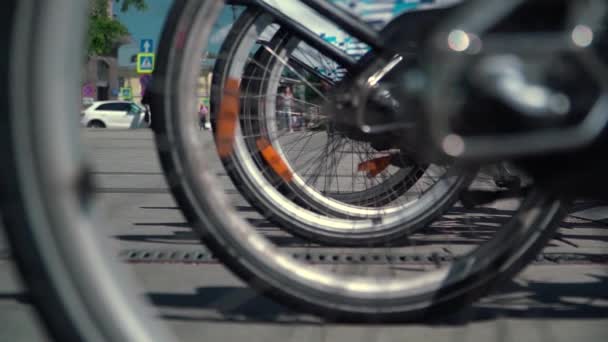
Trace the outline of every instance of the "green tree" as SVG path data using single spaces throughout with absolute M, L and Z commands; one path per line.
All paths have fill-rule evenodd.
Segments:
M 126 37 L 129 33 L 127 28 L 114 17 L 110 11 L 112 0 L 90 0 L 91 4 L 89 17 L 88 48 L 88 55 L 110 55 L 121 38 Z M 142 11 L 147 10 L 147 5 L 145 0 L 113 0 L 120 6 L 120 10 L 124 12 L 132 8 Z
M 120 3 L 121 7 L 120 11 L 124 12 L 128 10 L 132 7 L 140 11 L 144 11 L 147 10 L 147 5 L 145 0 L 115 0 L 116 3 Z

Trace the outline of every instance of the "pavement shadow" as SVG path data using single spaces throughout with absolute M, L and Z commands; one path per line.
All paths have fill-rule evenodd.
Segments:
M 143 209 L 148 210 L 181 210 L 181 208 L 177 206 L 142 206 L 139 208 Z M 243 212 L 256 212 L 258 211 L 254 208 L 250 206 L 237 205 L 233 207 L 238 211 Z
M 184 228 L 188 228 L 190 227 L 189 223 L 185 222 L 152 222 L 148 223 L 133 223 L 134 226 L 150 226 L 155 227 L 162 226 L 169 227 Z
M 190 230 L 185 231 L 175 231 L 170 234 L 141 234 L 137 235 L 133 234 L 125 235 L 115 235 L 114 238 L 124 241 L 137 242 L 153 243 L 157 243 L 179 245 L 186 245 L 199 244 L 200 242 L 197 234 Z
M 477 245 L 483 241 L 493 238 L 498 230 L 511 219 L 515 211 L 492 208 L 478 208 L 470 210 L 459 207 L 454 207 L 449 212 L 429 226 L 398 241 L 390 242 L 391 247 L 423 246 L 428 245 Z M 558 232 L 554 240 L 549 242 L 548 247 L 558 247 L 564 243 L 574 247 L 579 246 L 571 241 L 582 240 L 591 240 L 608 242 L 608 230 L 605 234 L 601 233 L 606 229 L 606 225 L 592 221 L 568 218 L 561 223 L 561 227 L 570 230 Z M 284 231 L 272 222 L 262 218 L 247 218 L 248 222 L 275 244 L 282 247 L 321 247 Z M 177 232 L 173 234 L 157 235 L 121 235 L 116 238 L 130 241 L 178 243 L 180 244 L 187 240 L 198 242 L 196 234 L 189 232 Z M 191 228 L 187 222 L 148 222 L 144 223 L 132 223 L 138 227 L 147 227 Z M 598 228 L 600 233 L 595 234 L 578 234 L 576 228 Z M 249 206 L 240 206 L 239 211 L 249 211 L 254 210 Z M 175 209 L 175 207 L 145 207 L 152 209 Z M 339 243 L 334 245 L 327 245 L 324 247 L 340 247 Z
M 124 241 L 150 243 L 158 244 L 158 243 L 174 245 L 185 245 L 200 244 L 199 235 L 193 231 L 189 230 L 187 231 L 176 231 L 169 234 L 138 234 L 118 235 L 112 236 L 116 239 Z M 268 236 L 267 238 L 274 243 L 283 247 L 319 247 L 316 245 L 311 245 L 311 243 L 298 238 L 287 235 L 283 236 Z
M 601 203 L 594 203 L 593 205 L 584 203 L 574 207 L 575 209 L 571 210 L 569 215 L 573 218 L 590 222 L 593 222 L 603 226 L 604 228 L 608 226 L 608 210 L 606 210 L 607 202 L 603 202 Z
M 140 227 L 157 227 L 180 228 L 188 228 L 188 231 L 175 231 L 170 234 L 139 234 L 117 235 L 113 237 L 120 240 L 135 242 L 163 243 L 170 244 L 190 244 L 199 242 L 198 234 L 191 230 L 191 225 L 186 222 L 146 222 L 144 223 L 133 223 L 133 226 Z M 258 231 L 266 236 L 269 240 L 278 245 L 284 247 L 299 247 L 310 246 L 310 243 L 300 238 L 292 236 L 281 229 L 271 222 L 265 219 L 255 218 L 250 218 L 246 220 L 253 225 Z M 159 207 L 151 207 L 155 209 L 172 209 L 172 207 L 163 208 Z M 242 210 L 248 210 L 247 207 Z
M 608 317 L 608 276 L 587 274 L 594 281 L 582 282 L 529 282 L 524 286 L 512 280 L 492 295 L 488 297 L 471 307 L 475 320 L 492 320 L 500 317 L 523 318 L 582 319 L 603 318 Z
M 269 299 L 247 287 L 218 286 L 214 287 L 197 288 L 194 294 L 149 293 L 147 297 L 153 305 L 163 308 L 195 309 L 202 310 L 193 315 L 190 310 L 183 313 L 161 314 L 162 318 L 170 320 L 199 321 L 234 322 L 245 323 L 289 323 L 298 324 L 319 322 L 318 318 L 297 313 Z
M 440 219 L 434 222 L 429 226 L 410 236 L 402 245 L 418 245 L 441 244 L 463 245 L 478 244 L 482 241 L 492 238 L 511 218 L 515 211 L 490 208 L 476 208 L 472 210 L 454 207 Z M 562 243 L 575 247 L 580 247 L 578 243 L 572 242 L 577 240 L 598 241 L 608 242 L 608 228 L 605 223 L 571 216 L 567 216 L 560 224 L 560 228 L 566 228 L 558 231 L 553 240 L 548 243 L 546 247 L 559 247 Z M 578 203 L 578 208 L 570 209 L 570 213 L 576 212 L 581 208 L 589 208 L 599 205 L 595 202 L 591 203 Z M 576 228 L 594 229 L 598 233 L 578 232 Z
M 26 304 L 30 304 L 31 302 L 31 298 L 28 294 L 24 293 L 0 293 L 0 301 L 4 301 L 6 300 L 10 301 L 13 300 L 22 303 Z
M 139 208 L 143 209 L 148 210 L 180 210 L 180 208 L 175 206 L 142 206 Z
M 570 214 L 589 209 L 596 207 L 608 205 L 608 201 L 596 200 L 579 200 L 581 201 L 577 201 L 569 208 L 568 213 Z
M 583 283 L 559 283 L 531 282 L 524 286 L 514 282 L 510 282 L 498 291 L 477 303 L 453 313 L 408 323 L 411 324 L 433 326 L 458 326 L 476 322 L 508 318 L 525 319 L 587 319 L 604 318 L 608 316 L 608 277 L 593 275 L 594 281 Z M 202 311 L 194 313 L 190 310 L 178 311 L 162 314 L 162 318 L 170 320 L 228 322 L 251 323 L 261 323 L 326 324 L 322 319 L 296 312 L 269 299 L 246 287 L 201 287 L 193 294 L 149 293 L 148 297 L 152 304 L 162 309 L 197 309 Z M 395 325 L 404 323 L 395 322 L 388 324 Z M 341 325 L 349 322 L 340 322 Z M 362 322 L 356 322 L 359 326 Z
M 254 208 L 250 206 L 240 205 L 235 205 L 234 207 L 237 211 L 242 212 L 256 212 L 258 211 Z

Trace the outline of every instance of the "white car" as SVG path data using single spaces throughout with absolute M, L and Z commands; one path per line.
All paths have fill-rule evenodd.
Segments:
M 99 101 L 94 103 L 89 107 L 81 112 L 81 124 L 86 127 L 91 128 L 126 129 L 131 129 L 149 126 L 145 119 L 146 115 L 145 109 L 135 103 L 127 101 Z

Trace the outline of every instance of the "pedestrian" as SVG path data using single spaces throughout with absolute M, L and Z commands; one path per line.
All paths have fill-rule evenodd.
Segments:
M 293 95 L 292 91 L 291 86 L 287 85 L 280 88 L 279 91 L 280 95 L 279 100 L 280 103 L 279 108 L 279 128 L 288 130 L 292 132 L 292 125 L 291 118 L 293 103 Z
M 144 120 L 144 122 L 149 126 L 147 127 L 151 127 L 151 112 L 150 107 L 152 100 L 152 92 L 147 89 L 143 91 L 143 94 L 141 102 L 145 109 Z
M 208 117 L 209 111 L 207 107 L 204 103 L 201 103 L 200 107 L 199 108 L 199 129 L 205 129 L 205 130 L 209 129 L 208 122 Z

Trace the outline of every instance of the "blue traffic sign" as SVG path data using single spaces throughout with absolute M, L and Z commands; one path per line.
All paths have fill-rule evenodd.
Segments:
M 145 53 L 150 53 L 154 52 L 154 41 L 151 39 L 141 39 L 140 42 L 140 52 Z

